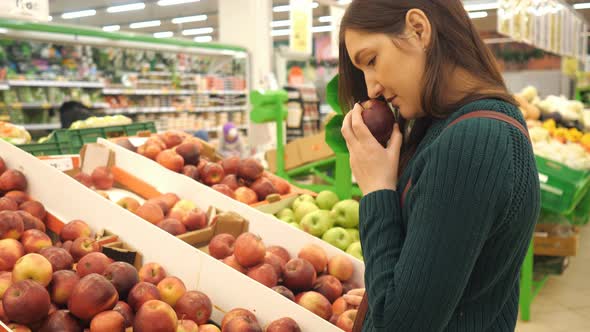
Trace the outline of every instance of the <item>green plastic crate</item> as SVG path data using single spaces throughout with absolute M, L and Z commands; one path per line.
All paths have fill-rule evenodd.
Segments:
M 584 197 L 590 188 L 590 171 L 581 171 L 570 168 L 560 163 L 537 156 L 535 156 L 538 170 L 541 188 L 541 198 L 542 208 L 549 210 L 556 213 L 567 215 L 572 213 L 576 207 Z
M 38 143 L 32 144 L 16 145 L 21 149 L 35 156 L 45 156 L 58 155 L 71 154 L 72 152 L 71 146 L 69 142 L 48 142 L 44 143 Z
M 589 190 L 571 213 L 566 216 L 572 224 L 580 226 L 588 224 L 590 221 L 590 190 Z

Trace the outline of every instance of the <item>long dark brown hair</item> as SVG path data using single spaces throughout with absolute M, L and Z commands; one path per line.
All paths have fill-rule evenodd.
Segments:
M 509 93 L 492 53 L 484 43 L 463 6 L 461 0 L 354 0 L 347 9 L 341 22 L 339 48 L 339 96 L 341 105 L 344 110 L 352 109 L 355 102 L 368 99 L 367 88 L 363 72 L 354 66 L 347 51 L 344 37 L 346 30 L 351 29 L 372 33 L 383 33 L 391 36 L 393 42 L 402 37 L 406 27 L 406 14 L 412 9 L 421 9 L 430 21 L 432 31 L 430 43 L 426 51 L 427 55 L 425 72 L 422 81 L 423 92 L 421 98 L 421 107 L 427 115 L 415 121 L 402 149 L 400 173 L 405 168 L 434 118 L 445 118 L 462 106 L 474 101 L 487 98 L 495 98 L 517 105 L 516 101 Z M 445 87 L 449 86 L 450 77 L 454 68 L 461 68 L 471 74 L 477 76 L 486 92 L 476 89 L 466 91 L 466 97 L 457 102 L 451 103 L 445 100 Z M 401 127 L 406 130 L 406 124 L 402 122 Z

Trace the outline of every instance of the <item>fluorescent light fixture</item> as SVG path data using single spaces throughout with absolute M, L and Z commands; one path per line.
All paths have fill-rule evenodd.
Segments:
M 159 26 L 161 25 L 161 21 L 159 20 L 154 20 L 152 21 L 148 21 L 132 23 L 128 26 L 132 29 L 137 29 L 151 27 Z
M 590 9 L 590 2 L 585 2 L 587 3 L 581 3 L 573 4 L 573 8 L 576 9 Z
M 290 29 L 281 29 L 277 30 L 271 30 L 271 36 L 275 37 L 278 36 L 288 36 L 290 33 Z
M 205 35 L 207 36 L 200 36 L 194 37 L 194 41 L 197 42 L 204 43 L 211 42 L 213 39 L 213 37 L 209 35 Z
M 203 28 L 199 28 L 183 30 L 182 33 L 182 35 L 187 36 L 194 35 L 198 35 L 209 34 L 213 32 L 215 30 L 211 27 L 207 27 Z
M 312 33 L 327 32 L 333 31 L 334 27 L 330 25 L 326 25 L 328 26 L 320 26 L 312 27 L 311 29 Z
M 208 17 L 207 15 L 196 15 L 194 16 L 178 17 L 171 20 L 172 23 L 175 24 L 179 24 L 191 22 L 206 21 Z
M 108 26 L 104 26 L 103 25 L 102 30 L 106 32 L 110 32 L 119 31 L 120 29 L 120 25 L 110 25 Z
M 468 14 L 471 19 L 478 19 L 488 17 L 488 13 L 485 11 L 479 11 L 475 12 L 469 12 Z
M 499 7 L 498 1 L 494 2 L 479 4 L 473 4 L 469 5 L 469 4 L 464 6 L 467 12 L 468 11 L 481 11 L 498 9 Z
M 289 12 L 290 10 L 290 5 L 280 5 L 282 6 L 277 6 L 273 7 L 273 12 Z M 319 3 L 313 1 L 311 7 L 314 9 L 319 7 Z
M 167 38 L 172 37 L 174 36 L 174 32 L 170 31 L 166 31 L 162 32 L 157 32 L 152 35 L 156 38 Z
M 62 19 L 71 19 L 84 17 L 95 16 L 97 12 L 93 9 L 89 9 L 91 10 L 85 10 L 72 12 L 68 12 L 64 13 L 61 15 Z
M 198 2 L 201 0 L 161 0 L 156 3 L 160 6 L 167 6 L 183 4 Z
M 109 13 L 114 13 L 125 12 L 130 11 L 141 10 L 145 9 L 146 5 L 142 2 L 137 2 L 139 3 L 133 3 L 108 7 L 106 10 Z
M 290 20 L 280 20 L 278 21 L 272 21 L 270 24 L 270 25 L 272 28 L 283 27 L 287 27 L 291 25 Z
M 339 0 L 338 3 L 339 4 L 344 5 L 349 4 L 353 1 L 351 0 Z
M 51 16 L 48 16 L 48 21 L 53 21 L 53 16 L 49 15 Z
M 8 33 L 8 29 L 4 28 L 0 28 L 0 34 L 4 34 Z
M 322 23 L 327 23 L 332 22 L 332 17 L 330 16 L 322 16 L 318 18 L 318 21 Z
M 333 31 L 334 27 L 332 26 L 317 26 L 311 28 L 312 33 L 330 32 Z M 271 30 L 271 36 L 275 37 L 280 36 L 286 36 L 290 35 L 291 31 L 290 29 L 277 29 L 275 30 Z

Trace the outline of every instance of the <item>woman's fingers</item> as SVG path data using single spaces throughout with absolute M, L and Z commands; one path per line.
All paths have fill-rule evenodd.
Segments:
M 357 139 L 354 135 L 352 128 L 352 117 L 351 115 L 352 111 L 351 111 L 344 117 L 343 124 L 341 130 L 341 132 L 350 150 L 350 146 L 348 145 L 353 144 L 351 143 Z
M 362 301 L 362 296 L 354 295 L 348 295 L 348 294 L 343 296 L 344 300 L 350 305 L 357 307 L 360 306 L 360 305 Z
M 389 141 L 388 147 L 387 149 L 398 153 L 400 151 L 403 141 L 403 136 L 399 127 L 399 124 L 395 123 L 390 140 Z
M 352 295 L 363 296 L 365 292 L 365 288 L 356 288 L 358 289 L 353 289 L 348 292 L 347 295 Z
M 360 104 L 356 104 L 354 109 L 350 112 L 352 115 L 351 126 L 354 134 L 357 138 L 360 141 L 375 140 L 373 136 L 368 128 L 364 122 L 362 116 L 363 108 Z

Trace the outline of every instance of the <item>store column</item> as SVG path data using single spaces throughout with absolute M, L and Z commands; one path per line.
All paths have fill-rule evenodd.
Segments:
M 272 70 L 272 38 L 270 34 L 270 23 L 272 19 L 272 0 L 219 0 L 219 41 L 223 43 L 242 46 L 248 49 L 250 56 L 250 88 L 254 89 L 264 87 L 265 78 Z M 249 132 L 249 145 L 263 151 L 276 146 L 276 128 L 274 124 L 251 124 Z

